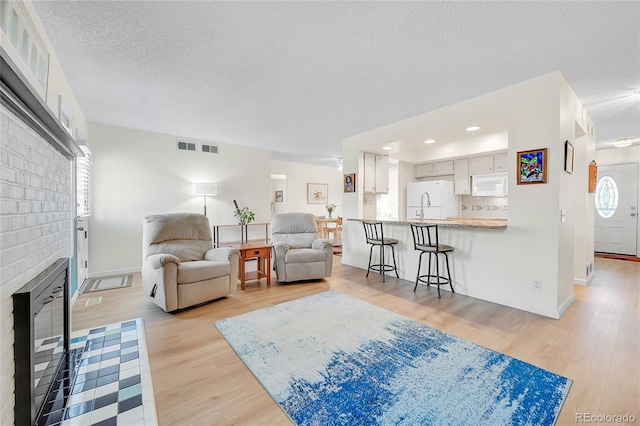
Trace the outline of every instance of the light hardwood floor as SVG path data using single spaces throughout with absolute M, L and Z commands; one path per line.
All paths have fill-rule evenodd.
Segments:
M 140 274 L 134 275 L 132 287 L 80 295 L 73 307 L 72 328 L 76 330 L 139 317 L 144 319 L 158 418 L 160 425 L 241 425 L 292 424 L 286 416 L 249 371 L 213 325 L 218 320 L 331 289 L 337 290 L 415 320 L 567 377 L 574 381 L 557 423 L 561 425 L 576 423 L 576 413 L 619 415 L 632 414 L 640 423 L 640 299 L 640 262 L 596 258 L 597 275 L 589 286 L 575 286 L 576 300 L 559 321 L 446 291 L 439 300 L 435 288 L 420 287 L 414 294 L 413 283 L 388 277 L 383 285 L 380 275 L 372 274 L 366 279 L 364 270 L 341 265 L 336 256 L 332 278 L 319 282 L 281 285 L 274 279 L 269 289 L 264 281 L 247 283 L 247 290 L 208 304 L 173 314 L 166 313 L 142 296 Z M 84 307 L 87 297 L 102 296 L 100 305 Z

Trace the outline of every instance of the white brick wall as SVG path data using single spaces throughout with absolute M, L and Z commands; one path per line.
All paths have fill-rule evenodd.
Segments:
M 13 313 L 12 294 L 59 258 L 72 256 L 71 228 L 72 218 L 71 202 L 72 178 L 72 162 L 68 160 L 6 108 L 0 107 L 0 316 L 0 425 L 14 424 L 14 394 Z

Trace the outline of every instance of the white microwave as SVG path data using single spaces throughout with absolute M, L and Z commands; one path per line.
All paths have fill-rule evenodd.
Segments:
M 508 193 L 508 172 L 501 172 L 499 173 L 495 173 L 475 175 L 472 176 L 472 196 L 492 196 L 497 197 L 506 196 Z

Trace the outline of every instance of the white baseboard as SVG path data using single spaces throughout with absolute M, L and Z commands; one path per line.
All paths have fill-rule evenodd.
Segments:
M 558 317 L 555 319 L 559 319 L 573 302 L 577 299 L 574 293 L 570 293 L 572 294 L 562 303 L 558 309 Z
M 454 286 L 456 293 L 478 299 L 529 312 L 533 313 L 554 319 L 559 319 L 564 312 L 575 299 L 575 295 L 573 294 L 557 309 L 548 309 L 530 305 L 526 301 L 507 299 L 491 294 L 476 290 L 474 291 L 467 291 L 463 288 L 456 287 L 454 281 Z M 368 266 L 352 263 L 346 263 L 343 258 L 343 264 L 362 269 L 363 269 L 365 274 Z M 443 286 L 441 290 L 446 291 L 450 291 L 447 286 Z M 414 283 L 414 278 L 406 280 Z
M 529 312 L 554 319 L 559 319 L 565 310 L 575 298 L 574 294 L 557 309 L 549 309 L 531 305 L 523 301 L 503 298 L 495 295 L 477 291 L 472 291 L 465 293 L 456 289 L 456 293 L 462 294 L 482 300 L 502 305 L 504 306 Z
M 139 266 L 138 268 L 130 268 L 115 270 L 92 272 L 88 274 L 88 278 L 97 278 L 111 276 L 124 275 L 138 273 L 142 270 Z
M 580 279 L 574 278 L 574 283 L 578 285 L 589 285 L 589 283 L 593 280 L 596 275 L 596 273 L 597 272 L 593 271 L 585 278 L 587 279 Z

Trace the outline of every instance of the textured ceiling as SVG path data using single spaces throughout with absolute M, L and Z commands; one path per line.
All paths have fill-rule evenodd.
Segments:
M 640 138 L 640 2 L 359 2 L 61 1 L 50 0 L 34 2 L 81 107 L 88 121 L 228 143 L 273 149 L 275 158 L 294 160 L 315 157 L 317 163 L 330 162 L 341 155 L 341 139 L 555 71 L 562 71 L 594 122 L 599 142 L 626 137 Z

